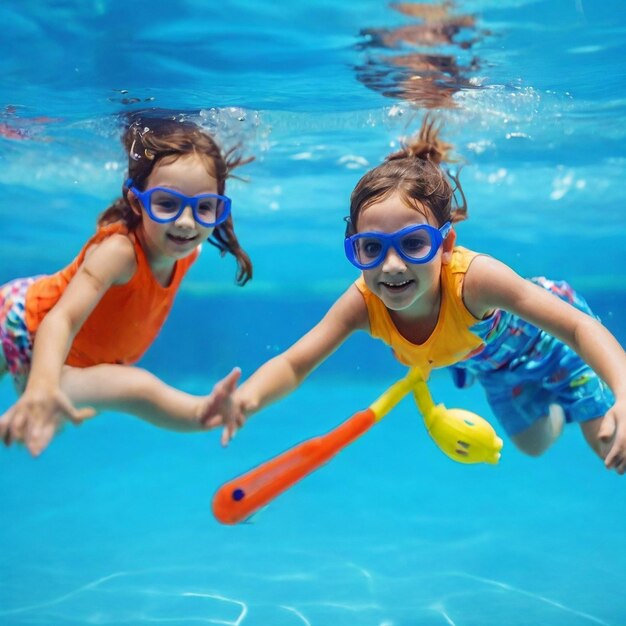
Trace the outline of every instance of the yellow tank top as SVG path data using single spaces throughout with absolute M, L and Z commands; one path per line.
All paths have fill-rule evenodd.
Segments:
M 368 289 L 362 276 L 355 283 L 357 287 L 364 297 L 368 312 L 371 336 L 380 339 L 391 347 L 397 359 L 406 366 L 418 366 L 427 379 L 432 369 L 450 365 L 470 357 L 482 350 L 483 340 L 468 329 L 480 321 L 469 312 L 463 303 L 462 292 L 465 274 L 471 262 L 478 254 L 462 247 L 455 247 L 449 264 L 442 265 L 441 280 L 441 302 L 439 316 L 435 329 L 427 340 L 421 344 L 414 344 L 402 336 L 395 326 L 384 303 Z

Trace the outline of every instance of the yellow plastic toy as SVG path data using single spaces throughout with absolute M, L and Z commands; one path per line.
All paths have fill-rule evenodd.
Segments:
M 474 413 L 461 409 L 448 409 L 442 404 L 435 405 L 423 377 L 419 376 L 413 390 L 414 398 L 424 420 L 428 433 L 440 449 L 450 458 L 458 462 L 468 464 L 485 462 L 491 464 L 497 464 L 500 458 L 503 441 L 499 438 L 491 425 L 483 418 Z

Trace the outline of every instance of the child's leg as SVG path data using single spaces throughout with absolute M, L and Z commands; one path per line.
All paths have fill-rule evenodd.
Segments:
M 497 372 L 489 376 L 481 376 L 479 379 L 485 390 L 491 409 L 508 436 L 520 451 L 534 457 L 542 455 L 560 436 L 565 420 L 564 410 L 555 402 L 554 397 L 535 381 L 513 384 L 515 377 L 508 377 L 506 372 Z
M 559 401 L 565 409 L 567 422 L 579 422 L 582 432 L 588 444 L 601 459 L 605 459 L 611 447 L 614 432 L 606 432 L 608 424 L 602 429 L 605 415 L 614 403 L 613 395 L 608 388 L 591 369 L 586 366 L 576 371 L 575 375 L 568 379 L 568 384 L 559 392 Z
M 552 404 L 549 408 L 549 413 L 543 417 L 539 418 L 530 426 L 525 430 L 516 435 L 511 436 L 511 439 L 518 449 L 526 454 L 535 457 L 542 455 L 561 435 L 565 421 L 565 417 L 562 408 L 556 404 Z
M 600 417 L 580 423 L 581 430 L 587 442 L 592 449 L 603 461 L 611 447 L 612 442 L 612 438 L 608 441 L 601 440 L 599 437 L 599 433 L 603 422 L 603 417 Z
M 101 410 L 112 410 L 132 414 L 158 426 L 179 431 L 194 431 L 206 429 L 199 421 L 204 406 L 216 393 L 226 395 L 234 390 L 239 377 L 239 372 L 235 370 L 224 379 L 216 384 L 210 396 L 195 396 L 171 387 L 147 371 L 139 368 L 120 365 L 104 364 L 86 368 L 65 367 L 62 375 L 61 384 L 62 389 L 77 406 L 88 406 Z

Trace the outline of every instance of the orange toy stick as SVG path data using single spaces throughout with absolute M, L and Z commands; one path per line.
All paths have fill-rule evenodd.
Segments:
M 423 379 L 417 370 L 411 369 L 406 377 L 396 383 L 383 394 L 367 409 L 359 412 L 328 433 L 305 441 L 221 486 L 214 496 L 212 506 L 216 519 L 223 524 L 235 524 L 246 519 L 293 485 L 328 461 L 340 451 L 362 435 L 385 415 Z

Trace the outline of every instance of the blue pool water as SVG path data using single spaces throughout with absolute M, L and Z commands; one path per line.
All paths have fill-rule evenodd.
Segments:
M 143 364 L 174 385 L 201 394 L 236 363 L 248 374 L 311 327 L 356 275 L 342 255 L 342 221 L 354 183 L 403 135 L 417 127 L 427 104 L 436 107 L 465 164 L 463 178 L 471 219 L 457 228 L 462 244 L 497 256 L 523 274 L 567 279 L 582 291 L 608 327 L 626 345 L 623 177 L 626 165 L 626 19 L 620 0 L 492 0 L 458 1 L 452 13 L 475 16 L 474 25 L 432 45 L 396 42 L 419 22 L 378 0 L 341 3 L 311 0 L 283 4 L 247 0 L 207 3 L 200 0 L 147 1 L 93 0 L 36 3 L 8 0 L 1 5 L 0 201 L 0 280 L 54 270 L 69 261 L 93 229 L 96 216 L 118 193 L 126 167 L 118 139 L 120 113 L 150 106 L 181 111 L 211 128 L 226 142 L 240 140 L 257 159 L 244 170 L 249 181 L 229 183 L 239 238 L 254 261 L 255 279 L 243 289 L 233 285 L 234 265 L 207 249 L 183 286 L 173 313 Z M 68 428 L 37 461 L 14 447 L 0 453 L 0 624 L 224 624 L 251 626 L 589 625 L 620 626 L 626 622 L 622 574 L 626 567 L 626 492 L 623 478 L 607 473 L 572 426 L 546 457 L 523 457 L 507 440 L 499 466 L 460 466 L 445 458 L 428 438 L 418 413 L 407 399 L 370 433 L 243 526 L 221 527 L 210 514 L 211 495 L 221 483 L 301 440 L 326 431 L 366 405 L 404 372 L 387 351 L 366 337 L 354 337 L 295 393 L 253 419 L 227 450 L 219 448 L 218 434 L 182 435 L 161 431 L 123 415 L 107 413 L 78 429 Z M 480 390 L 456 391 L 445 372 L 437 372 L 430 387 L 436 400 L 492 417 Z M 461 68 L 416 85 L 414 67 L 426 54 Z M 15 400 L 9 380 L 0 381 L 0 407 Z

